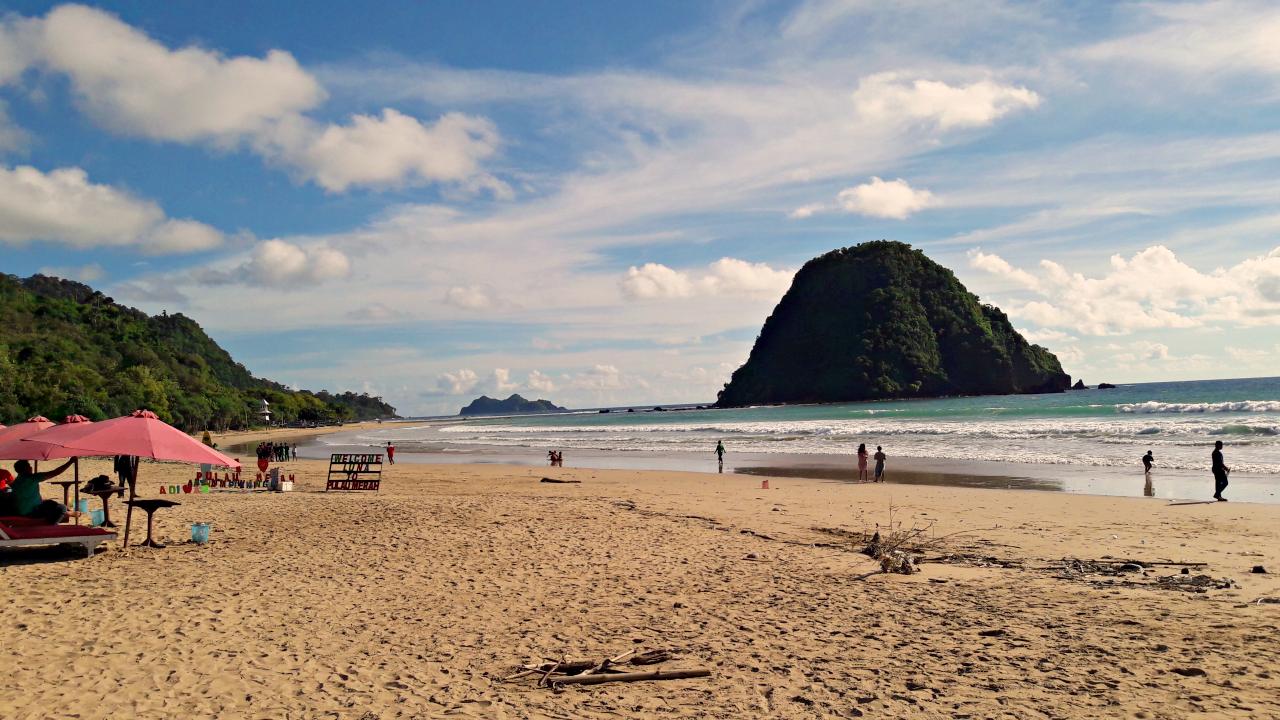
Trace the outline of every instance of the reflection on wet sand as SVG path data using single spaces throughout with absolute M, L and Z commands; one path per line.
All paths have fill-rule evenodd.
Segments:
M 914 470 L 908 471 L 896 470 L 886 474 L 886 483 L 911 485 L 928 485 L 996 489 L 1014 489 L 1064 491 L 1062 481 L 1011 475 L 1001 476 Z M 806 466 L 800 467 L 769 466 L 739 466 L 734 468 L 734 473 L 774 477 L 788 477 L 835 480 L 857 483 L 856 469 L 836 467 Z

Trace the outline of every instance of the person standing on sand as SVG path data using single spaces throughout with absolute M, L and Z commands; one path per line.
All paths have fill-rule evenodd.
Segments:
M 1222 497 L 1222 493 L 1228 485 L 1228 475 L 1230 471 L 1229 467 L 1225 466 L 1222 451 L 1223 444 L 1222 441 L 1215 441 L 1215 448 L 1211 454 L 1211 468 L 1215 481 L 1215 490 L 1214 499 L 1218 501 L 1226 501 L 1226 498 Z
M 877 446 L 877 451 L 874 455 L 875 465 L 874 472 L 875 482 L 883 482 L 884 478 L 884 469 L 887 456 L 883 452 L 881 446 Z
M 1153 466 L 1154 460 L 1153 454 L 1151 450 L 1148 450 L 1142 458 L 1142 462 L 1144 466 L 1144 470 L 1145 474 L 1150 474 Z
M 394 458 L 395 448 L 391 442 L 386 442 L 386 451 L 389 464 L 394 465 L 395 463 Z
M 868 452 L 865 443 L 860 443 L 857 451 L 858 473 L 858 482 L 868 482 Z
M 724 456 L 726 451 L 722 442 L 718 440 L 715 450 L 715 454 L 717 455 L 719 472 L 723 473 L 723 464 Z

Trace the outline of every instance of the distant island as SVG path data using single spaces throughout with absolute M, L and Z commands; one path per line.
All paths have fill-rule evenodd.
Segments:
M 37 414 L 57 420 L 76 413 L 97 421 L 145 408 L 157 413 L 160 418 L 187 431 L 240 429 L 263 424 L 258 412 L 265 398 L 277 423 L 321 423 L 396 417 L 396 409 L 379 398 L 363 394 L 300 391 L 254 375 L 207 335 L 197 322 L 181 314 L 150 315 L 126 306 L 84 284 L 39 274 L 23 279 L 0 272 L 0 423 L 15 423 Z
M 999 308 L 979 301 L 950 271 L 903 242 L 875 241 L 829 252 L 806 263 L 795 276 L 792 285 L 766 321 L 745 364 L 735 371 L 718 396 L 717 407 L 788 403 L 825 403 L 898 398 L 919 398 L 963 395 L 1062 392 L 1072 385 L 1055 354 L 1022 338 Z
M 466 416 L 551 413 L 568 412 L 566 408 L 558 406 L 544 399 L 530 400 L 524 398 L 518 394 L 513 394 L 504 400 L 482 396 L 476 399 L 466 406 L 460 409 L 459 415 Z

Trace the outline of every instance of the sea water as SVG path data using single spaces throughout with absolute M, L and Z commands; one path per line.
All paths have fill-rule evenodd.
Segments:
M 1065 465 L 1135 467 L 1146 450 L 1153 450 L 1158 468 L 1204 470 L 1215 440 L 1224 441 L 1227 463 L 1235 473 L 1280 474 L 1280 378 L 1245 379 L 1151 383 L 1041 395 L 989 396 L 922 400 L 657 412 L 647 409 L 474 419 L 444 419 L 394 431 L 394 442 L 408 453 L 418 446 L 442 449 L 482 446 L 704 454 L 721 439 L 730 453 L 853 455 L 859 443 L 884 446 L 889 456 Z M 386 430 L 368 439 L 380 445 L 391 436 Z

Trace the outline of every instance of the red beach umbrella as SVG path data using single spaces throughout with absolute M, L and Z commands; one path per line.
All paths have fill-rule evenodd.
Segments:
M 67 449 L 76 451 L 76 455 L 123 455 L 149 458 L 157 460 L 195 463 L 240 468 L 239 462 L 205 445 L 183 432 L 163 422 L 152 411 L 138 410 L 129 415 L 95 423 L 80 423 L 60 434 L 53 443 Z
M 62 425 L 53 425 L 23 438 L 0 440 L 0 459 L 39 461 L 60 458 L 78 458 L 74 470 L 75 492 L 73 510 L 79 506 L 79 478 L 78 457 L 95 454 L 69 449 L 51 442 L 71 429 L 75 429 L 79 425 L 93 423 L 90 419 L 81 415 L 68 415 Z M 79 524 L 78 516 L 75 523 Z
M 0 437 L 0 459 L 9 460 L 24 460 L 39 461 L 53 459 L 88 456 L 93 454 L 70 449 L 56 444 L 57 438 L 78 425 L 93 423 L 88 418 L 80 415 L 71 415 L 66 417 L 63 425 L 52 425 L 22 438 L 12 438 Z
M 46 428 L 52 427 L 56 424 L 42 416 L 35 416 L 19 424 L 0 430 L 0 443 L 27 437 Z

